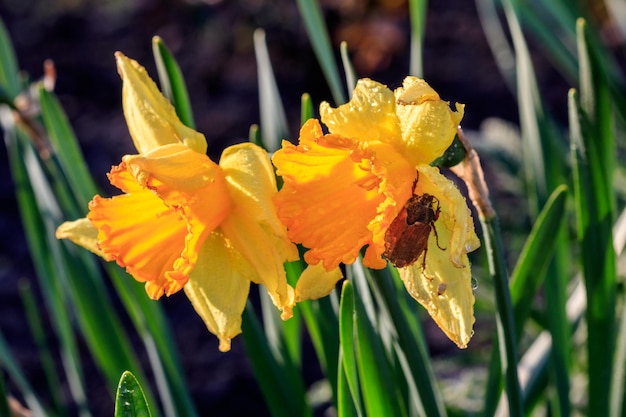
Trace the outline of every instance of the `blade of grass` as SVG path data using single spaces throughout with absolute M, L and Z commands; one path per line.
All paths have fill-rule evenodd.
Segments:
M 73 131 L 70 126 L 66 115 L 55 95 L 41 86 L 39 89 L 39 97 L 44 125 L 52 146 L 55 151 L 55 155 L 59 160 L 60 167 L 64 173 L 73 194 L 77 200 L 79 207 L 87 207 L 87 205 L 97 191 L 95 183 L 86 165 L 81 151 Z
M 157 69 L 162 92 L 168 98 L 175 108 L 176 112 L 182 123 L 191 128 L 195 128 L 195 124 L 187 90 L 183 76 L 179 66 L 162 39 L 158 36 L 152 37 L 152 49 Z
M 423 410 L 422 415 L 433 416 L 445 416 L 446 412 L 441 395 L 437 388 L 437 384 L 431 364 L 425 339 L 415 310 L 409 307 L 409 303 L 416 303 L 413 299 L 409 297 L 403 286 L 399 288 L 393 283 L 401 283 L 400 278 L 395 268 L 390 267 L 384 270 L 370 270 L 368 276 L 368 281 L 375 292 L 379 294 L 395 328 L 399 349 L 405 357 L 405 362 L 400 359 L 404 374 L 409 386 L 415 385 L 418 396 L 410 400 L 419 400 L 420 404 L 418 408 Z
M 265 40 L 265 32 L 258 28 L 254 33 L 254 45 L 258 74 L 259 100 L 261 123 L 261 134 L 265 149 L 272 152 L 280 148 L 281 139 L 289 136 L 285 112 L 280 97 L 280 93 L 277 86 Z
M 46 417 L 48 413 L 44 411 L 44 407 L 31 387 L 22 371 L 18 366 L 18 362 L 11 352 L 2 332 L 0 332 L 0 362 L 2 366 L 8 373 L 13 381 L 20 391 L 28 408 L 36 416 Z
M 17 62 L 12 43 L 2 19 L 0 19 L 0 86 L 6 94 L 8 99 L 11 101 L 18 95 L 21 90 L 19 79 Z
M 563 184 L 553 192 L 537 218 L 522 250 L 517 263 L 511 275 L 511 301 L 514 309 L 516 328 L 516 334 L 519 338 L 522 334 L 524 322 L 528 318 L 532 301 L 540 286 L 551 258 L 549 254 L 553 253 L 565 213 L 565 206 L 567 195 L 567 187 Z
M 349 57 L 348 46 L 346 41 L 342 41 L 340 45 L 340 51 L 342 63 L 344 70 L 346 81 L 347 88 L 350 95 L 356 86 L 357 80 L 357 76 L 355 72 L 354 68 Z
M 626 392 L 625 388 L 626 382 L 626 372 L 623 366 L 619 366 L 614 371 L 612 376 L 611 409 L 611 416 L 618 416 L 623 417 L 626 413 Z M 624 295 L 622 292 L 621 297 L 621 312 L 619 320 L 619 329 L 617 335 L 617 342 L 615 358 L 615 364 L 626 364 L 626 308 L 624 302 Z M 620 215 L 613 229 L 614 248 L 618 257 L 622 254 L 626 245 L 626 207 Z
M 339 379 L 337 383 L 337 399 L 336 403 L 337 415 L 339 417 L 360 417 L 355 407 L 355 406 L 348 383 L 346 374 L 343 368 L 343 356 L 340 352 L 338 368 L 340 369 L 339 374 Z
M 70 392 L 75 402 L 82 408 L 86 407 L 82 371 L 78 359 L 79 355 L 75 338 L 71 328 L 71 321 L 67 308 L 67 298 L 61 289 L 61 280 L 52 264 L 52 255 L 46 239 L 41 238 L 46 235 L 46 228 L 40 214 L 34 191 L 30 183 L 24 157 L 29 152 L 34 159 L 33 149 L 25 148 L 24 143 L 28 139 L 20 138 L 22 134 L 11 124 L 12 118 L 3 113 L 1 117 L 9 159 L 10 168 L 15 188 L 15 193 L 22 222 L 40 287 L 45 298 L 55 331 L 59 339 L 61 353 L 64 369 L 70 385 Z
M 352 284 L 347 280 L 342 284 L 339 319 L 340 341 L 342 364 L 342 370 L 341 374 L 346 383 L 348 390 L 343 390 L 345 397 L 349 393 L 354 409 L 359 417 L 364 416 L 363 409 L 363 401 L 362 394 L 359 383 L 358 369 L 356 357 L 355 342 L 355 329 L 354 290 Z
M 336 59 L 333 51 L 328 33 L 319 4 L 316 0 L 298 0 L 297 4 L 314 51 L 331 91 L 336 106 L 346 102 L 346 100 Z
M 54 367 L 54 363 L 50 349 L 46 339 L 41 318 L 46 314 L 38 307 L 31 285 L 25 280 L 20 280 L 18 287 L 26 318 L 33 338 L 37 347 L 38 355 L 42 370 L 47 384 L 48 394 L 51 398 L 52 404 L 57 414 L 66 415 L 68 411 L 63 404 L 58 387 L 62 386 Z
M 330 383 L 334 398 L 337 401 L 337 393 L 339 345 L 339 331 L 338 314 L 333 305 L 336 301 L 336 296 L 334 292 L 328 296 L 318 300 L 311 300 L 303 301 L 298 303 L 298 310 L 300 311 L 310 337 L 322 370 Z M 301 274 L 304 269 L 303 261 L 286 262 L 285 267 L 289 281 L 295 285 L 295 281 Z
M 411 25 L 410 59 L 409 74 L 421 78 L 423 75 L 423 46 L 426 21 L 427 0 L 409 0 L 409 10 Z
M 288 371 L 272 352 L 266 337 L 250 303 L 249 302 L 243 314 L 242 335 L 249 358 L 272 417 L 311 416 L 312 412 L 305 400 L 304 388 L 300 379 L 300 384 L 294 384 L 294 379 L 289 377 Z
M 496 304 L 496 317 L 497 335 L 501 367 L 504 373 L 504 378 L 508 402 L 509 416 L 523 416 L 523 407 L 517 371 L 518 351 L 514 317 L 508 285 L 508 277 L 505 264 L 498 222 L 496 217 L 487 219 L 481 216 L 480 219 L 484 237 L 485 248 L 489 264 L 489 272 L 494 284 Z
M 311 97 L 308 93 L 304 93 L 301 97 L 301 115 L 300 120 L 301 126 L 309 119 L 314 117 L 315 111 L 314 113 L 313 105 Z
M 379 333 L 377 332 L 363 303 L 360 298 L 360 291 L 355 291 L 354 303 L 355 349 L 355 354 L 364 407 L 368 416 L 392 415 L 400 417 L 406 415 L 406 409 L 401 404 L 392 370 L 392 366 L 389 360 Z
M 587 296 L 587 307 L 586 318 L 588 327 L 587 352 L 589 364 L 589 409 L 600 415 L 609 415 L 610 386 L 615 340 L 616 279 L 616 261 L 612 243 L 613 211 L 615 207 L 612 180 L 614 161 L 614 153 L 610 98 L 604 76 L 589 53 L 584 20 L 578 20 L 577 26 L 581 90 L 580 101 L 572 90 L 568 97 L 572 154 L 574 165 L 574 184 L 577 220 L 577 230 Z
M 69 257 L 63 246 L 68 243 L 58 241 L 55 236 L 55 228 L 61 221 L 61 214 L 42 169 L 31 148 L 24 146 L 24 163 L 29 182 L 33 187 L 33 195 L 45 233 L 34 238 L 39 240 L 43 237 L 49 252 L 50 266 L 48 273 L 41 281 L 52 278 L 52 282 L 63 284 L 64 288 L 59 293 L 66 292 L 76 310 L 76 319 L 94 358 L 101 368 L 111 387 L 116 385 L 119 374 L 124 370 L 132 370 L 139 375 L 143 374 L 119 320 L 113 311 L 106 290 L 100 282 L 87 275 L 83 274 L 84 268 Z M 66 309 L 66 303 L 60 297 L 58 309 Z

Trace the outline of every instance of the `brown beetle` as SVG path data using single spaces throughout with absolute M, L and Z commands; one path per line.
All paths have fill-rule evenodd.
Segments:
M 428 194 L 416 195 L 415 190 L 419 176 L 413 182 L 412 192 L 413 194 L 390 225 L 385 234 L 385 251 L 382 255 L 395 266 L 400 268 L 412 265 L 423 252 L 422 266 L 425 271 L 426 265 L 426 256 L 428 248 L 428 240 L 432 230 L 435 236 L 438 249 L 445 250 L 439 244 L 437 231 L 435 225 L 440 213 L 439 201 L 435 196 Z

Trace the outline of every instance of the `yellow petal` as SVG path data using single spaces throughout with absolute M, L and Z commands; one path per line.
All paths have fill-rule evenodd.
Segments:
M 396 113 L 395 95 L 384 85 L 369 79 L 360 79 L 357 83 L 351 101 L 334 109 L 325 101 L 320 106 L 320 115 L 323 122 L 332 133 L 364 142 L 373 141 L 380 141 L 394 145 L 400 138 L 399 122 Z
M 445 242 L 440 246 L 447 247 L 448 258 L 456 267 L 466 267 L 467 263 L 463 255 L 476 249 L 481 245 L 474 229 L 474 222 L 465 199 L 453 182 L 441 174 L 438 168 L 425 165 L 418 166 L 419 178 L 415 193 L 421 195 L 425 193 L 435 196 L 439 201 L 441 208 L 441 213 L 436 225 L 440 230 L 442 225 L 450 232 L 449 242 Z
M 137 280 L 146 282 L 146 290 L 151 298 L 158 298 L 164 294 L 169 295 L 181 289 L 195 264 L 200 246 L 208 235 L 228 215 L 230 208 L 230 198 L 222 172 L 206 155 L 195 152 L 181 143 L 157 148 L 143 155 L 125 156 L 121 165 L 113 168 L 109 176 L 113 185 L 122 185 L 129 193 L 107 199 L 96 196 L 90 205 L 88 217 L 99 231 L 98 239 L 100 249 L 127 269 Z
M 385 195 L 379 192 L 380 179 L 372 172 L 373 154 L 367 149 L 358 146 L 358 142 L 335 135 L 321 136 L 321 129 L 317 120 L 309 120 L 301 129 L 300 144 L 296 147 L 284 141 L 283 147 L 274 154 L 273 161 L 277 169 L 277 173 L 283 177 L 284 184 L 275 200 L 279 217 L 287 227 L 290 239 L 311 249 L 304 256 L 308 264 L 315 264 L 322 261 L 326 270 L 332 270 L 341 263 L 353 263 L 362 247 L 372 243 L 372 233 L 367 227 L 377 214 L 378 207 L 385 199 Z M 380 268 L 385 267 L 385 262 L 370 255 L 368 265 Z
M 415 191 L 417 195 L 429 194 L 435 197 L 436 205 L 440 210 L 439 218 L 434 222 L 428 236 L 427 248 L 412 265 L 398 270 L 408 292 L 425 307 L 431 316 L 449 338 L 462 348 L 466 347 L 473 333 L 472 326 L 474 322 L 473 309 L 474 298 L 472 290 L 470 264 L 466 253 L 478 247 L 479 242 L 474 230 L 473 221 L 465 200 L 456 186 L 439 172 L 438 168 L 425 165 L 418 166 L 419 177 Z
M 275 177 L 268 154 L 259 147 L 249 142 L 227 148 L 223 153 L 220 162 L 228 185 L 233 206 L 232 213 L 222 222 L 221 229 L 248 262 L 253 266 L 255 273 L 249 279 L 265 286 L 275 304 L 282 312 L 283 319 L 291 318 L 294 302 L 294 290 L 287 284 L 284 266 L 284 262 L 298 259 L 298 250 L 288 239 L 285 227 L 278 219 L 273 202 L 276 191 Z
M 98 255 L 107 260 L 112 260 L 106 254 L 99 249 L 97 239 L 98 231 L 88 218 L 82 218 L 77 220 L 65 222 L 58 227 L 56 231 L 56 238 L 61 239 L 66 238 Z
M 295 288 L 296 294 L 296 302 L 300 302 L 306 300 L 315 300 L 327 296 L 335 287 L 338 281 L 343 278 L 340 268 L 336 268 L 330 271 L 326 271 L 321 262 L 315 265 L 309 265 L 302 273 L 299 278 Z
M 432 255 L 441 250 L 436 245 L 434 239 L 430 239 L 426 263 L 426 271 L 424 275 L 420 259 L 412 265 L 398 270 L 406 288 L 410 295 L 426 308 L 429 314 L 447 336 L 461 348 L 466 348 L 473 333 L 472 327 L 474 322 L 473 308 L 474 300 L 472 289 L 470 267 L 460 268 L 455 266 L 445 257 Z M 468 264 L 467 255 L 463 255 L 463 261 Z
M 156 299 L 165 293 L 169 295 L 181 289 L 187 278 L 188 268 L 175 268 L 175 263 L 184 251 L 187 232 L 186 224 L 176 211 L 165 206 L 161 200 L 149 190 L 120 195 L 107 199 L 96 196 L 90 204 L 89 219 L 99 231 L 98 238 L 98 246 L 108 259 L 114 260 L 140 282 L 147 282 L 146 290 L 151 298 Z
M 119 74 L 123 80 L 122 96 L 124 112 L 129 130 L 135 146 L 140 154 L 144 154 L 157 147 L 168 144 L 183 143 L 195 151 L 204 154 L 207 148 L 206 140 L 202 134 L 184 125 L 179 119 L 173 106 L 161 93 L 144 68 L 135 61 L 118 52 L 115 54 Z
M 206 325 L 209 331 L 217 336 L 219 340 L 219 351 L 226 352 L 230 350 L 231 340 L 241 332 L 241 317 L 248 297 L 250 282 L 247 277 L 254 272 L 252 268 L 238 251 L 233 246 L 231 242 L 218 231 L 214 231 L 206 240 L 203 245 L 196 266 L 190 275 L 189 280 L 184 290 L 191 303 Z
M 463 115 L 464 106 L 457 103 L 455 112 L 450 109 L 448 102 L 442 101 L 437 93 L 423 80 L 413 77 L 406 77 L 402 87 L 396 90 L 397 106 L 396 111 L 400 122 L 402 134 L 402 147 L 404 154 L 414 165 L 430 163 L 439 156 L 449 147 L 453 140 Z

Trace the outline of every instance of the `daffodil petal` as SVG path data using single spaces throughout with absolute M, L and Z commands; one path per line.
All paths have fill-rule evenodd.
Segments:
M 176 211 L 164 205 L 162 201 L 148 189 L 111 198 L 95 196 L 90 205 L 89 219 L 98 230 L 98 247 L 109 259 L 113 259 L 139 281 L 149 283 L 146 289 L 151 298 L 156 299 L 165 293 L 169 295 L 181 289 L 186 281 L 187 270 L 176 270 L 174 264 L 184 250 L 187 231 L 186 225 Z
M 58 227 L 56 231 L 56 239 L 62 239 L 66 238 L 79 245 L 89 250 L 99 256 L 107 260 L 111 260 L 112 259 L 99 249 L 97 239 L 98 231 L 88 218 L 82 218 L 77 220 L 65 222 Z
M 463 255 L 476 249 L 481 245 L 474 229 L 474 223 L 469 209 L 466 200 L 453 182 L 440 173 L 438 168 L 425 165 L 418 166 L 419 177 L 415 193 L 421 195 L 426 193 L 434 196 L 439 200 L 441 211 L 439 219 L 436 223 L 438 230 L 444 226 L 450 233 L 449 244 L 447 241 L 443 246 L 448 246 L 447 250 L 449 259 L 457 267 L 467 267 L 467 259 Z
M 323 122 L 332 133 L 349 138 L 355 138 L 362 142 L 379 141 L 394 145 L 396 138 L 400 138 L 400 131 L 398 118 L 396 112 L 395 96 L 386 86 L 370 79 L 360 79 L 355 88 L 351 100 L 347 103 L 336 108 L 332 108 L 326 101 L 320 105 L 320 115 Z
M 442 252 L 437 246 L 435 240 L 431 238 L 428 244 L 425 274 L 422 268 L 421 257 L 417 262 L 410 266 L 398 269 L 401 278 L 409 294 L 421 304 L 447 336 L 461 348 L 466 348 L 473 334 L 472 326 L 475 321 L 473 311 L 474 297 L 472 288 L 470 267 L 459 268 L 452 264 L 446 256 L 438 256 L 437 251 Z M 462 261 L 468 266 L 467 255 L 463 255 Z
M 201 249 L 196 266 L 190 275 L 188 283 L 184 288 L 185 293 L 196 311 L 205 323 L 209 331 L 217 336 L 219 340 L 219 350 L 223 352 L 229 351 L 231 346 L 231 339 L 241 333 L 242 314 L 248 297 L 250 284 L 248 277 L 254 273 L 252 267 L 227 238 L 218 231 L 214 231 L 206 240 Z
M 265 286 L 274 303 L 282 312 L 283 319 L 291 318 L 294 302 L 294 290 L 287 284 L 284 266 L 284 262 L 298 259 L 298 250 L 288 239 L 285 227 L 276 216 L 273 199 L 277 192 L 274 173 L 267 153 L 259 147 L 248 142 L 226 148 L 219 162 L 225 176 L 233 204 L 232 214 L 221 224 L 221 229 L 254 268 L 256 273 L 248 279 Z
M 143 155 L 127 155 L 120 166 L 114 167 L 109 175 L 112 184 L 121 185 L 130 192 L 107 200 L 96 196 L 90 205 L 88 217 L 99 230 L 98 240 L 100 249 L 109 256 L 113 258 L 138 280 L 146 283 L 146 290 L 151 298 L 158 298 L 164 294 L 170 295 L 182 288 L 195 264 L 199 249 L 205 238 L 228 215 L 230 208 L 230 198 L 222 172 L 206 155 L 200 154 L 181 144 L 173 144 L 156 148 Z
M 295 288 L 296 296 L 296 302 L 300 302 L 306 300 L 315 300 L 327 296 L 335 287 L 337 282 L 344 277 L 339 267 L 329 271 L 324 268 L 322 262 L 315 265 L 310 265 L 303 271 L 298 280 Z
M 415 191 L 417 195 L 429 194 L 435 198 L 435 208 L 440 210 L 438 219 L 433 222 L 428 237 L 427 248 L 412 265 L 398 269 L 407 291 L 426 309 L 445 334 L 461 348 L 465 348 L 473 333 L 472 328 L 474 322 L 473 309 L 474 299 L 471 282 L 472 278 L 467 253 L 477 248 L 480 243 L 474 231 L 472 218 L 464 198 L 454 183 L 441 174 L 438 168 L 420 164 L 418 168 L 419 175 Z
M 129 130 L 135 146 L 140 154 L 144 154 L 157 147 L 168 144 L 183 143 L 195 151 L 204 154 L 206 153 L 207 145 L 204 135 L 184 125 L 179 119 L 173 106 L 161 93 L 144 68 L 135 61 L 118 52 L 115 54 L 119 74 L 123 80 L 122 99 L 124 112 Z
M 315 137 L 311 135 L 322 135 L 317 120 L 310 120 L 301 128 L 300 143 L 297 147 L 284 141 L 283 147 L 274 154 L 273 161 L 279 175 L 283 177 L 284 185 L 275 199 L 279 217 L 287 227 L 290 239 L 311 249 L 305 253 L 305 259 L 310 265 L 322 261 L 326 270 L 331 270 L 341 263 L 353 263 L 362 247 L 372 242 L 372 233 L 367 226 L 376 215 L 378 207 L 385 198 L 378 190 L 380 179 L 371 171 L 372 153 L 366 149 L 358 146 L 358 142 L 335 135 Z M 380 258 L 378 264 L 370 265 L 381 269 L 386 264 Z
M 448 102 L 442 101 L 439 96 L 425 81 L 415 77 L 406 77 L 402 87 L 396 90 L 397 105 L 396 112 L 401 125 L 402 139 L 401 147 L 405 152 L 405 156 L 415 165 L 429 163 L 443 154 L 453 141 L 457 129 L 463 116 L 464 106 L 457 103 L 455 112 L 450 109 Z

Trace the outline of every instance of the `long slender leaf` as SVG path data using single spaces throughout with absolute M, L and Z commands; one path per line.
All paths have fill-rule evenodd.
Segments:
M 55 410 L 60 414 L 67 414 L 67 410 L 62 403 L 58 387 L 62 385 L 54 367 L 54 363 L 49 344 L 46 339 L 41 318 L 46 315 L 37 304 L 32 288 L 24 279 L 19 282 L 19 290 L 26 317 L 34 340 L 36 344 L 41 368 L 45 377 L 49 393 Z
M 399 288 L 393 283 L 401 281 L 396 269 L 389 267 L 388 269 L 379 271 L 371 271 L 370 285 L 379 293 L 384 301 L 384 305 L 387 310 L 397 334 L 399 349 L 406 358 L 405 377 L 410 385 L 415 385 L 418 396 L 410 400 L 419 400 L 420 404 L 418 408 L 423 410 L 423 414 L 429 416 L 445 416 L 446 412 L 441 395 L 437 388 L 437 384 L 426 344 L 421 327 L 414 309 L 409 308 L 408 303 L 416 303 L 413 299 L 409 297 L 404 287 Z
M 5 92 L 7 96 L 6 98 L 11 101 L 18 95 L 21 89 L 19 81 L 17 61 L 15 55 L 14 49 L 7 31 L 2 19 L 0 19 L 0 88 Z
M 363 401 L 367 415 L 372 416 L 386 415 L 401 416 L 407 415 L 399 396 L 397 381 L 392 372 L 392 367 L 385 350 L 381 334 L 377 332 L 361 298 L 361 292 L 357 291 L 354 300 L 355 328 L 356 358 Z
M 64 111 L 55 95 L 44 88 L 40 86 L 39 91 L 39 96 L 43 120 L 51 143 L 55 151 L 55 156 L 59 158 L 59 162 L 74 196 L 75 196 L 80 207 L 87 207 L 88 203 L 94 195 L 97 190 L 95 183 L 86 165 L 81 151 L 73 131 L 69 124 L 67 117 Z
M 411 25 L 410 63 L 409 74 L 419 77 L 423 77 L 423 48 L 426 20 L 427 0 L 409 0 L 409 9 Z
M 589 364 L 589 409 L 600 415 L 609 415 L 611 371 L 615 344 L 616 262 L 612 241 L 612 232 L 614 197 L 612 190 L 613 152 L 612 114 L 608 89 L 602 73 L 589 54 L 584 22 L 580 19 L 577 26 L 580 67 L 581 94 L 579 103 L 575 92 L 569 92 L 569 107 L 571 143 L 574 166 L 574 185 L 577 219 L 577 227 L 588 305 L 586 317 L 588 327 L 587 352 Z
M 262 140 L 265 148 L 269 151 L 272 152 L 280 148 L 281 139 L 289 136 L 285 112 L 280 98 L 280 94 L 277 86 L 265 40 L 265 32 L 259 29 L 254 32 L 254 45 L 258 71 L 259 98 L 260 102 Z
M 15 187 L 15 192 L 22 222 L 40 286 L 51 315 L 53 325 L 59 339 L 64 368 L 67 377 L 70 382 L 70 390 L 74 399 L 82 409 L 85 402 L 84 386 L 82 372 L 78 359 L 78 353 L 77 344 L 70 324 L 71 322 L 67 309 L 67 298 L 63 293 L 61 286 L 62 279 L 57 274 L 52 262 L 52 256 L 47 239 L 42 239 L 47 233 L 47 229 L 41 217 L 33 188 L 30 183 L 24 156 L 29 155 L 34 159 L 34 152 L 30 148 L 23 146 L 26 139 L 22 137 L 22 133 L 9 123 L 11 118 L 3 117 L 3 128 L 5 132 L 5 142 L 8 150 L 10 167 Z
M 499 226 L 496 217 L 489 219 L 481 218 L 481 223 L 484 233 L 485 247 L 489 264 L 489 271 L 494 283 L 496 303 L 496 322 L 500 360 L 502 367 L 507 395 L 509 411 L 511 417 L 523 415 L 523 406 L 516 365 L 518 358 L 515 324 L 508 283 L 508 276 L 503 255 Z
M 529 314 L 531 304 L 544 276 L 550 260 L 549 254 L 553 253 L 557 242 L 558 234 L 565 212 L 565 206 L 568 188 L 564 185 L 555 190 L 550 197 L 538 217 L 523 248 L 517 263 L 511 275 L 511 299 L 515 313 L 516 333 L 520 338 L 523 328 L 523 324 Z
M 336 105 L 344 104 L 346 100 L 335 56 L 332 49 L 330 40 L 320 7 L 317 0 L 298 0 L 297 3 L 308 34 L 319 63 L 328 83 Z
M 350 282 L 346 280 L 342 286 L 341 296 L 339 322 L 340 326 L 340 339 L 342 366 L 341 376 L 347 386 L 348 390 L 343 390 L 344 396 L 349 392 L 352 399 L 354 409 L 359 417 L 363 416 L 362 394 L 359 384 L 358 370 L 354 340 L 355 335 L 354 322 L 355 318 L 354 303 L 354 291 Z M 342 398 L 342 403 L 347 402 Z
M 21 392 L 28 407 L 36 416 L 46 417 L 49 414 L 45 411 L 44 407 L 28 382 L 25 376 L 17 364 L 18 362 L 14 356 L 11 353 L 7 343 L 2 333 L 0 331 L 0 363 L 4 369 L 6 369 L 12 379 Z
M 160 83 L 163 94 L 168 98 L 175 108 L 178 116 L 185 125 L 191 128 L 195 128 L 195 124 L 192 110 L 188 94 L 183 75 L 177 62 L 161 38 L 155 35 L 152 40 L 152 44 L 153 54 L 157 68 Z
M 260 387 L 272 416 L 277 417 L 286 416 L 311 416 L 312 412 L 305 400 L 303 382 L 294 384 L 294 380 L 286 377 L 288 371 L 272 352 L 266 337 L 250 303 L 248 303 L 243 315 L 242 334 L 251 363 Z

